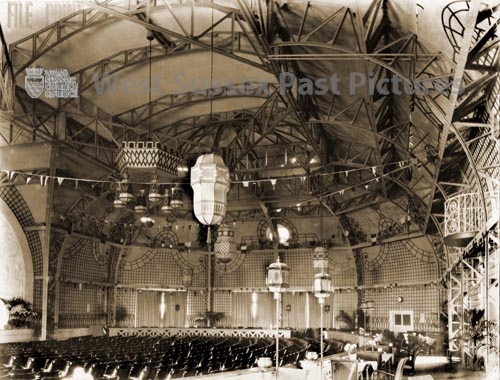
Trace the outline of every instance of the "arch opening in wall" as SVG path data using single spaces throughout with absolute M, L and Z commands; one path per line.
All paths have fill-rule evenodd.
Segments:
M 17 219 L 5 202 L 0 199 L 0 298 L 22 297 L 29 302 L 33 303 L 33 288 L 34 284 L 33 265 L 30 248 L 23 230 Z

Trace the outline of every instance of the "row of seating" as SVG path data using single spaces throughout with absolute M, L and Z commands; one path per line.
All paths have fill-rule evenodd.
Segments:
M 161 380 L 248 368 L 255 366 L 258 358 L 264 356 L 270 357 L 275 360 L 275 341 L 271 339 L 240 338 L 232 337 L 130 337 L 83 337 L 61 341 L 46 341 L 0 345 L 0 360 L 1 365 L 0 379 L 63 379 L 78 371 L 91 376 L 95 379 L 130 380 Z M 296 366 L 305 356 L 306 350 L 315 349 L 314 344 L 294 340 L 280 339 L 280 366 L 289 365 Z

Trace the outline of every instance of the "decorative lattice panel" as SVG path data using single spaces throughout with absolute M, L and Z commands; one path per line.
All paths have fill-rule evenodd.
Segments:
M 107 279 L 107 257 L 104 263 L 105 257 L 100 253 L 95 253 L 101 248 L 98 242 L 91 240 L 80 239 L 66 249 L 64 253 L 62 269 L 61 273 L 62 277 L 72 279 L 79 279 L 89 281 L 96 281 L 105 282 Z
M 146 252 L 142 258 L 135 260 L 135 264 L 125 264 L 118 277 L 118 282 L 126 284 L 149 284 L 160 285 L 163 287 L 182 287 L 182 270 L 184 262 L 180 260 L 176 250 L 164 249 L 155 249 Z M 189 266 L 194 269 L 198 268 L 198 273 L 193 270 L 194 274 L 192 284 L 193 287 L 205 287 L 205 271 L 200 272 L 198 266 Z M 185 261 L 186 265 L 190 264 Z
M 419 248 L 415 241 L 411 240 L 403 240 L 364 249 L 358 254 L 362 255 L 364 285 L 386 284 L 403 283 L 411 281 L 431 281 L 436 280 L 438 273 L 438 268 L 437 261 L 433 252 Z
M 127 325 L 133 326 L 135 322 L 135 318 L 137 297 L 137 292 L 135 289 L 121 288 L 116 289 L 116 307 L 124 307 L 127 311 L 128 317 L 124 324 Z
M 248 253 L 238 269 L 233 272 L 225 273 L 217 273 L 215 280 L 215 287 L 232 288 L 254 288 L 265 287 L 265 279 L 268 265 L 277 259 L 273 250 L 261 250 Z M 314 275 L 313 264 L 313 249 L 294 249 L 285 251 L 281 253 L 281 259 L 286 262 L 290 269 L 290 286 L 295 287 L 308 288 L 312 286 L 312 280 Z M 332 285 L 337 286 L 356 285 L 355 267 L 353 257 L 350 249 L 344 250 L 334 250 L 330 251 L 329 260 L 329 264 L 332 275 Z
M 230 327 L 231 325 L 232 298 L 231 291 L 216 291 L 213 293 L 214 301 L 213 308 L 215 312 L 221 312 L 225 314 L 225 318 L 219 323 L 219 326 Z
M 136 259 L 131 261 L 125 261 L 123 265 L 123 269 L 129 271 L 138 269 L 149 263 L 150 261 L 154 259 L 156 253 L 153 249 L 147 251 L 142 255 Z
M 434 285 L 427 285 L 425 286 L 406 287 L 369 290 L 364 291 L 364 300 L 373 300 L 375 309 L 370 312 L 371 320 L 370 325 L 372 329 L 382 330 L 389 329 L 389 312 L 400 310 L 412 310 L 414 314 L 414 331 L 439 331 L 439 314 L 440 308 L 439 304 L 440 300 L 439 293 Z M 402 297 L 402 302 L 398 302 L 398 297 Z
M 187 320 L 189 325 L 194 325 L 195 323 L 194 321 L 197 315 L 197 314 L 204 313 L 206 309 L 206 304 L 207 300 L 206 296 L 206 292 L 202 291 L 188 291 L 187 298 Z
M 268 266 L 276 260 L 275 253 L 271 250 L 267 250 L 265 251 L 254 251 L 250 252 L 238 270 L 231 273 L 227 273 L 215 276 L 215 287 L 223 287 L 227 288 L 236 287 L 252 288 L 257 287 L 265 287 L 265 280 Z M 291 277 L 292 279 L 296 274 L 292 272 Z
M 183 336 L 226 337 L 230 336 L 234 337 L 253 338 L 275 338 L 276 330 L 263 330 L 241 329 L 216 329 L 200 328 L 196 329 L 170 328 L 112 328 L 110 331 L 110 336 Z M 283 338 L 290 338 L 292 333 L 288 330 L 280 330 L 279 336 Z
M 85 314 L 104 314 L 105 312 L 104 306 L 105 306 L 105 287 L 94 286 L 86 284 L 68 283 L 61 283 L 60 304 L 60 315 L 68 314 L 72 315 Z

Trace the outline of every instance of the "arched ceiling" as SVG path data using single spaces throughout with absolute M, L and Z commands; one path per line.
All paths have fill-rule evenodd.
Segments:
M 389 204 L 396 216 L 414 215 L 414 227 L 433 233 L 439 229 L 443 200 L 463 181 L 464 173 L 459 169 L 468 161 L 467 142 L 473 130 L 484 125 L 484 104 L 498 80 L 498 9 L 492 1 L 476 5 L 464 2 L 367 0 L 347 1 L 211 1 L 107 2 L 105 6 L 85 1 L 82 9 L 37 32 L 10 43 L 10 56 L 16 83 L 15 123 L 26 128 L 19 139 L 33 140 L 29 131 L 37 130 L 35 139 L 63 139 L 61 170 L 69 175 L 96 178 L 119 176 L 112 159 L 122 140 L 154 138 L 179 151 L 191 165 L 201 152 L 220 151 L 231 171 L 233 180 L 279 179 L 274 189 L 268 182 L 250 188 L 234 185 L 230 197 L 234 210 L 271 210 L 301 203 L 311 206 L 324 203 L 336 215 L 363 209 L 369 214 L 373 205 Z M 79 82 L 79 98 L 58 100 L 39 97 L 36 108 L 24 90 L 25 67 L 66 68 Z M 386 95 L 365 85 L 353 90 L 348 80 L 353 72 L 377 80 L 393 77 L 408 85 L 420 80 L 464 80 L 465 91 L 458 96 L 433 89 L 426 95 L 411 96 L 391 88 Z M 283 91 L 279 80 L 281 72 L 291 72 L 299 78 L 341 78 L 337 93 L 300 95 L 295 87 Z M 254 83 L 252 95 L 232 94 L 230 85 Z M 152 95 L 149 103 L 148 85 L 150 55 L 148 31 L 152 31 L 151 56 Z M 214 96 L 207 96 L 211 79 L 224 89 Z M 62 111 L 67 117 L 64 130 L 55 128 Z M 363 169 L 348 177 L 340 172 L 354 168 Z M 472 128 L 457 128 L 458 122 L 476 123 Z M 109 86 L 101 92 L 96 84 L 109 80 Z M 61 213 L 74 202 L 61 202 Z M 336 175 L 311 176 L 332 172 Z M 79 157 L 75 165 L 74 150 Z M 481 181 L 476 173 L 472 180 Z

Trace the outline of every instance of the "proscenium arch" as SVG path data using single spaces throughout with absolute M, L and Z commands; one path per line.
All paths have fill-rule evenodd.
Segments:
M 24 263 L 24 270 L 25 284 L 24 293 L 22 296 L 28 301 L 33 303 L 34 291 L 34 278 L 33 259 L 29 245 L 24 231 L 18 220 L 5 201 L 0 196 L 0 219 L 2 216 L 12 229 L 19 244 L 19 248 L 21 251 Z M 1 262 L 1 264 L 10 265 L 6 262 Z M 2 252 L 0 256 L 4 255 Z

